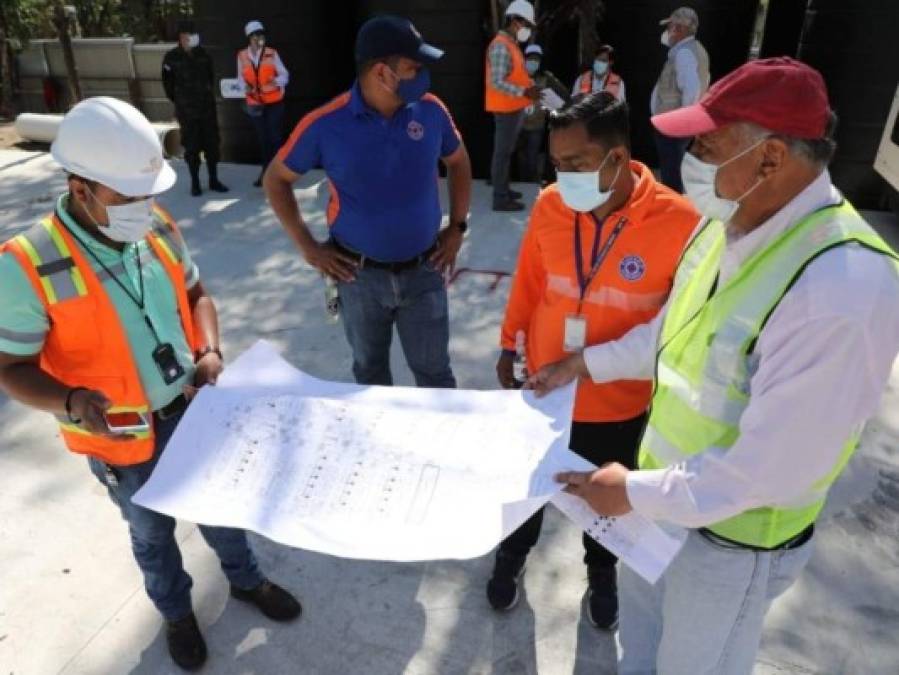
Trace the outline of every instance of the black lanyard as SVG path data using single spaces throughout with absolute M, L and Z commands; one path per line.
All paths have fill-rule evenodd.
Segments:
M 64 225 L 69 233 L 81 244 L 82 249 L 86 251 L 106 273 L 110 279 L 115 282 L 126 295 L 139 309 L 157 344 L 161 346 L 162 342 L 145 309 L 145 296 L 144 281 L 142 271 L 141 255 L 139 246 L 135 246 L 138 275 L 139 295 L 134 295 L 100 259 L 86 243 L 74 232 L 71 229 Z
M 601 250 L 597 251 L 602 232 L 604 221 L 600 221 L 591 213 L 593 219 L 596 226 L 596 233 L 591 254 L 591 270 L 585 278 L 583 268 L 583 259 L 579 221 L 580 214 L 575 214 L 574 231 L 574 249 L 576 268 L 580 294 L 577 313 L 580 314 L 582 305 L 587 289 L 596 276 L 627 221 L 625 216 L 620 217 Z

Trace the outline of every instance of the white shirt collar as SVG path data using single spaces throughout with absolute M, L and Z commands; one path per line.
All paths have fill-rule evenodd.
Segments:
M 842 200 L 842 196 L 832 184 L 829 172 L 825 169 L 819 176 L 782 208 L 764 223 L 747 234 L 742 235 L 729 228 L 727 230 L 727 241 L 720 268 L 720 283 L 724 281 L 734 274 L 745 261 L 806 215 L 823 207 L 838 203 Z

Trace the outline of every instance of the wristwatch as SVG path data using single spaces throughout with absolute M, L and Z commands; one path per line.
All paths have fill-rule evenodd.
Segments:
M 195 362 L 197 362 L 207 354 L 210 353 L 215 353 L 223 362 L 224 360 L 221 350 L 218 347 L 206 346 L 197 351 L 195 355 Z
M 463 220 L 456 223 L 455 224 L 455 225 L 459 230 L 463 234 L 467 232 L 468 228 L 468 226 L 467 221 Z

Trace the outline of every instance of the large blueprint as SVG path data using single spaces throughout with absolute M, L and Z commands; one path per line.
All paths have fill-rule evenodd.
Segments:
M 284 544 L 345 557 L 404 561 L 475 557 L 486 553 L 561 490 L 551 477 L 560 470 L 589 470 L 594 467 L 567 449 L 574 386 L 537 400 L 530 392 L 441 390 L 394 387 L 369 387 L 318 380 L 292 367 L 268 343 L 260 342 L 238 359 L 224 374 L 218 386 L 204 388 L 189 408 L 148 483 L 133 498 L 148 508 L 194 522 L 251 529 Z M 651 533 L 638 532 L 637 548 L 664 548 L 665 534 L 647 520 Z M 649 565 L 647 578 L 656 577 L 663 567 Z

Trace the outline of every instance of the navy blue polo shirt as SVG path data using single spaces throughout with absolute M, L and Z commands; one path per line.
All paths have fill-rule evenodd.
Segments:
M 319 168 L 325 171 L 329 180 L 331 196 L 327 215 L 332 237 L 345 247 L 377 260 L 391 262 L 409 260 L 432 246 L 439 230 L 442 214 L 439 199 L 437 159 L 454 154 L 462 141 L 447 107 L 435 96 L 428 94 L 421 100 L 400 109 L 389 120 L 366 104 L 357 81 L 351 90 L 306 115 L 298 124 L 277 156 L 296 174 Z

